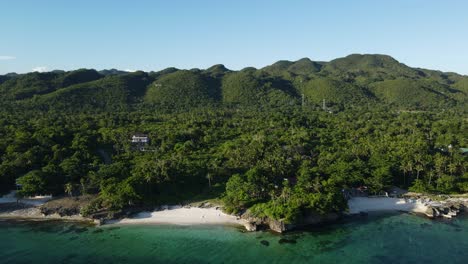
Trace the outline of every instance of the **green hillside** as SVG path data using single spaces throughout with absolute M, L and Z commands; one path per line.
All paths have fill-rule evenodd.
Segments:
M 197 69 L 183 70 L 168 68 L 160 71 L 147 73 L 128 73 L 114 69 L 97 72 L 91 69 L 82 69 L 68 72 L 58 71 L 43 73 L 11 74 L 0 76 L 0 101 L 6 104 L 14 104 L 31 108 L 39 106 L 43 109 L 71 109 L 78 111 L 83 108 L 97 110 L 134 106 L 142 108 L 159 106 L 172 109 L 180 107 L 203 107 L 208 105 L 277 106 L 287 106 L 300 104 L 302 94 L 308 104 L 317 108 L 324 99 L 341 109 L 351 105 L 374 103 L 400 109 L 419 109 L 456 107 L 460 109 L 466 108 L 468 93 L 468 77 L 453 73 L 409 67 L 386 55 L 353 54 L 327 62 L 318 62 L 305 58 L 295 61 L 282 60 L 261 69 L 250 67 L 237 71 L 230 70 L 220 63 L 204 70 Z
M 102 75 L 95 70 L 82 69 L 74 71 L 68 72 L 61 76 L 55 81 L 59 87 L 67 87 L 73 85 L 97 80 L 103 77 L 103 75 Z
M 324 65 L 324 64 L 320 62 L 316 62 L 312 61 L 308 58 L 304 58 L 295 62 L 291 65 L 288 67 L 288 71 L 295 74 L 301 75 L 305 75 L 318 72 L 321 70 Z
M 436 91 L 438 87 L 442 91 L 443 87 L 428 82 L 406 79 L 397 79 L 395 80 L 388 80 L 371 84 L 371 91 L 380 99 L 384 102 L 390 104 L 417 109 L 418 108 L 422 108 L 426 109 L 443 105 L 453 103 L 451 99 L 440 91 Z
M 2 78 L 6 81 L 0 83 L 0 90 L 4 96 L 5 96 L 9 99 L 24 99 L 29 98 L 35 95 L 39 95 L 49 93 L 61 88 L 67 87 L 73 85 L 97 80 L 104 77 L 94 70 L 81 69 L 76 71 L 64 72 L 59 72 L 57 71 L 45 73 L 39 73 L 35 72 L 17 76 L 16 77 Z
M 198 106 L 215 103 L 219 100 L 219 86 L 216 81 L 209 77 L 203 75 L 199 72 L 187 71 L 178 71 L 164 75 L 152 83 L 148 88 L 145 98 L 145 102 L 148 103 L 157 104 L 165 106 Z
M 77 84 L 43 95 L 34 97 L 31 101 L 25 101 L 24 104 L 30 103 L 34 106 L 50 109 L 71 109 L 77 107 L 78 109 L 106 109 L 108 110 L 125 108 L 132 104 L 140 101 L 150 80 L 146 73 L 140 72 L 123 75 L 113 75 L 94 81 Z
M 222 85 L 222 94 L 223 102 L 227 104 L 256 105 L 266 104 L 267 105 L 290 104 L 296 102 L 298 97 L 297 92 L 288 81 L 278 78 L 271 77 L 262 73 L 256 74 L 257 72 L 251 69 L 239 71 L 229 74 L 223 78 Z
M 465 77 L 458 80 L 458 81 L 453 84 L 453 88 L 454 88 L 464 93 L 466 100 L 466 97 L 468 93 L 468 77 Z
M 324 73 L 336 76 L 348 81 L 352 81 L 364 85 L 377 81 L 382 81 L 388 79 L 403 78 L 401 77 L 412 78 L 417 78 L 423 76 L 424 74 L 418 70 L 409 67 L 386 55 L 372 55 L 368 54 L 364 55 L 358 54 L 353 54 L 346 57 L 333 60 L 326 64 L 323 70 Z
M 347 104 L 361 102 L 365 100 L 372 100 L 372 96 L 365 90 L 355 85 L 348 83 L 328 78 L 318 77 L 306 82 L 304 85 L 303 92 L 308 101 L 315 103 L 321 103 L 325 99 L 328 103 L 343 104 Z
M 269 66 L 262 68 L 262 71 L 269 73 L 269 74 L 281 76 L 287 74 L 303 75 L 307 75 L 315 73 L 320 71 L 323 67 L 323 63 L 311 61 L 309 58 L 304 58 L 294 62 L 285 60 L 279 61 Z
M 204 73 L 214 78 L 220 78 L 224 76 L 226 74 L 230 72 L 230 70 L 225 67 L 225 66 L 221 64 L 217 64 L 205 70 Z
M 38 73 L 34 72 L 9 79 L 0 85 L 0 91 L 2 95 L 2 99 L 14 100 L 18 100 L 32 97 L 34 95 L 38 95 L 47 93 L 55 91 L 59 86 L 53 81 L 57 78 L 58 74 L 54 73 Z

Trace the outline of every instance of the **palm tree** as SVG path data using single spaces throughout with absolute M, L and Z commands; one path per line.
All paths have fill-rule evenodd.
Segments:
M 406 176 L 407 168 L 405 164 L 401 164 L 400 166 L 400 170 L 404 171 L 403 172 L 404 180 L 404 184 L 406 184 Z
M 448 165 L 448 169 L 450 173 L 450 176 L 453 176 L 453 172 L 454 174 L 457 170 L 457 164 L 453 163 L 451 163 Z
M 211 173 L 207 173 L 206 177 L 208 181 L 209 185 L 210 189 L 211 187 L 211 182 L 213 178 L 213 175 Z
M 65 187 L 65 193 L 67 193 L 71 198 L 73 195 L 73 184 L 71 183 L 66 183 L 64 187 Z
M 417 164 L 415 167 L 415 169 L 417 172 L 417 179 L 419 179 L 420 172 L 424 170 L 424 168 L 421 164 Z
M 434 161 L 435 168 L 438 174 L 441 174 L 443 172 L 443 168 L 445 163 L 445 158 L 439 154 L 436 154 Z
M 429 177 L 428 186 L 432 185 L 431 184 L 432 177 L 434 176 L 434 171 L 431 169 L 429 173 Z
M 407 162 L 403 164 L 404 167 L 406 171 L 407 172 L 411 173 L 408 175 L 412 175 L 413 169 L 413 165 L 412 161 L 408 160 Z M 404 184 L 406 185 L 406 178 L 405 176 Z

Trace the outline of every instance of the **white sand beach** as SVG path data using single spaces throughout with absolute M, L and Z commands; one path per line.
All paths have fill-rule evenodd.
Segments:
M 20 203 L 28 205 L 37 206 L 43 205 L 45 203 L 52 199 L 52 195 L 30 197 L 19 199 L 16 198 L 16 191 L 11 191 L 11 192 L 1 197 L 0 198 L 0 204 L 5 203 Z
M 410 199 L 397 198 L 383 197 L 355 197 L 348 200 L 349 214 L 356 214 L 362 212 L 390 211 L 400 211 L 420 213 L 424 213 L 428 207 L 422 202 L 418 200 Z
M 163 224 L 186 225 L 213 224 L 233 224 L 244 225 L 245 221 L 234 216 L 223 213 L 220 209 L 214 208 L 202 208 L 194 207 L 186 208 L 178 206 L 180 207 L 170 207 L 165 210 L 149 212 L 142 212 L 133 217 L 119 220 L 109 221 L 108 224 Z

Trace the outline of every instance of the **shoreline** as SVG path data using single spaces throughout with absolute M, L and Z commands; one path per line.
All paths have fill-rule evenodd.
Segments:
M 348 200 L 348 208 L 349 206 L 348 214 L 351 215 L 371 212 L 398 211 L 420 214 L 430 218 L 438 218 L 436 217 L 451 218 L 455 217 L 460 213 L 465 212 L 468 207 L 468 199 L 462 196 L 458 197 L 449 197 L 442 200 L 432 200 L 431 198 L 423 196 L 411 196 L 402 198 L 380 197 L 354 197 Z
M 201 207 L 192 207 L 172 206 L 162 210 L 140 212 L 133 216 L 120 219 L 109 220 L 105 222 L 105 225 L 130 225 L 139 224 L 172 225 L 182 225 L 186 226 L 195 225 L 238 225 L 245 226 L 247 221 L 235 216 L 224 213 L 219 207 L 199 208 Z
M 144 211 L 123 218 L 104 220 L 84 217 L 78 214 L 67 216 L 62 216 L 57 213 L 45 215 L 41 212 L 41 205 L 22 203 L 0 203 L 0 220 L 37 221 L 66 221 L 83 222 L 98 225 L 173 225 L 185 226 L 208 225 L 242 226 L 248 231 L 253 231 L 257 229 L 251 229 L 251 221 L 242 218 L 238 216 L 230 215 L 223 212 L 220 207 L 188 206 L 163 206 L 160 210 Z M 457 214 L 451 215 L 446 213 L 438 215 L 433 215 L 429 213 L 439 206 L 446 204 L 458 199 L 462 204 L 468 202 L 468 199 L 450 198 L 443 201 L 432 201 L 425 198 L 402 198 L 380 197 L 355 197 L 348 200 L 348 211 L 343 213 L 344 216 L 348 216 L 373 212 L 403 212 L 414 213 L 423 216 L 434 218 L 434 216 L 443 216 L 449 218 Z M 457 213 L 464 210 L 460 209 Z
M 0 204 L 0 220 L 21 220 L 28 221 L 26 220 L 35 221 L 45 221 L 49 220 L 70 221 L 89 222 L 93 222 L 93 219 L 87 218 L 80 215 L 63 216 L 56 214 L 45 215 L 41 213 L 40 206 L 22 203 L 18 203 L 4 203 Z
M 429 208 L 429 204 L 424 202 L 419 199 L 392 198 L 392 197 L 352 197 L 348 202 L 349 214 L 355 214 L 371 212 L 386 211 L 398 211 L 418 213 L 424 214 Z

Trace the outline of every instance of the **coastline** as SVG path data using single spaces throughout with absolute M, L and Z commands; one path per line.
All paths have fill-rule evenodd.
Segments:
M 11 202 L 0 202 L 0 220 L 48 221 L 46 220 L 75 221 L 93 223 L 97 225 L 187 225 L 219 225 L 242 226 L 248 231 L 253 231 L 257 230 L 256 226 L 264 223 L 260 223 L 256 220 L 227 214 L 222 211 L 220 207 L 202 203 L 196 206 L 163 206 L 158 210 L 139 212 L 133 215 L 118 219 L 94 219 L 90 217 L 84 217 L 79 214 L 64 215 L 57 213 L 45 215 L 40 208 L 47 202 L 37 203 Z M 450 198 L 440 201 L 432 201 L 427 198 L 402 198 L 380 197 L 355 197 L 348 200 L 348 211 L 343 213 L 344 216 L 373 212 L 382 212 L 389 211 L 415 213 L 432 218 L 440 216 L 450 218 L 465 209 L 468 204 L 468 198 Z M 291 229 L 283 227 L 281 220 L 270 220 L 273 224 L 269 228 L 280 233 Z M 313 224 L 329 221 L 325 218 L 320 217 L 311 222 Z M 453 209 L 453 203 L 461 203 L 461 208 Z M 450 208 L 448 212 L 440 209 Z
M 50 202 L 54 202 L 53 196 L 38 196 L 26 198 L 18 199 L 16 197 L 16 191 L 11 191 L 10 193 L 0 198 L 0 220 L 14 220 L 37 221 L 57 220 L 64 221 L 70 221 L 91 222 L 95 221 L 93 219 L 84 217 L 78 214 L 66 215 L 61 215 L 58 213 L 44 214 L 41 209 L 44 205 Z
M 418 213 L 424 213 L 428 210 L 429 206 L 428 204 L 419 199 L 392 198 L 390 197 L 353 197 L 348 202 L 349 211 L 347 212 L 350 214 L 355 214 L 371 212 L 386 211 L 398 211 Z
M 53 213 L 47 215 L 42 212 L 41 207 L 47 202 L 45 201 L 34 203 L 25 202 L 22 200 L 17 202 L 7 201 L 0 201 L 0 220 L 14 220 L 37 221 L 59 220 L 62 221 L 75 221 L 91 223 L 98 225 L 137 225 L 141 224 L 158 225 L 228 225 L 245 226 L 247 221 L 236 216 L 223 213 L 220 207 L 188 206 L 162 206 L 161 210 L 145 211 L 139 212 L 134 215 L 118 219 L 94 219 L 90 217 L 84 217 L 79 214 L 65 215 L 61 215 L 57 213 Z
M 41 211 L 40 206 L 33 205 L 20 203 L 2 203 L 0 206 L 0 219 L 5 220 L 21 220 L 40 221 L 55 220 L 72 221 L 89 222 L 93 222 L 93 219 L 87 218 L 80 215 L 62 216 L 56 213 L 57 214 L 44 215 Z
M 445 197 L 439 196 L 440 199 L 433 200 L 427 196 L 419 195 L 412 195 L 402 198 L 380 197 L 357 197 L 351 198 L 348 202 L 349 209 L 347 213 L 350 215 L 363 213 L 385 211 L 397 211 L 421 214 L 431 218 L 443 217 L 444 218 L 451 218 L 455 217 L 460 213 L 465 212 L 468 207 L 468 198 L 462 195 L 458 197 Z
M 106 224 L 121 225 L 144 224 L 159 224 L 182 225 L 245 225 L 247 221 L 239 218 L 239 217 L 227 214 L 221 211 L 220 207 L 211 207 L 207 208 L 195 207 L 167 206 L 162 210 L 149 211 L 141 212 L 131 217 L 127 217 L 122 219 L 109 220 L 104 223 Z

